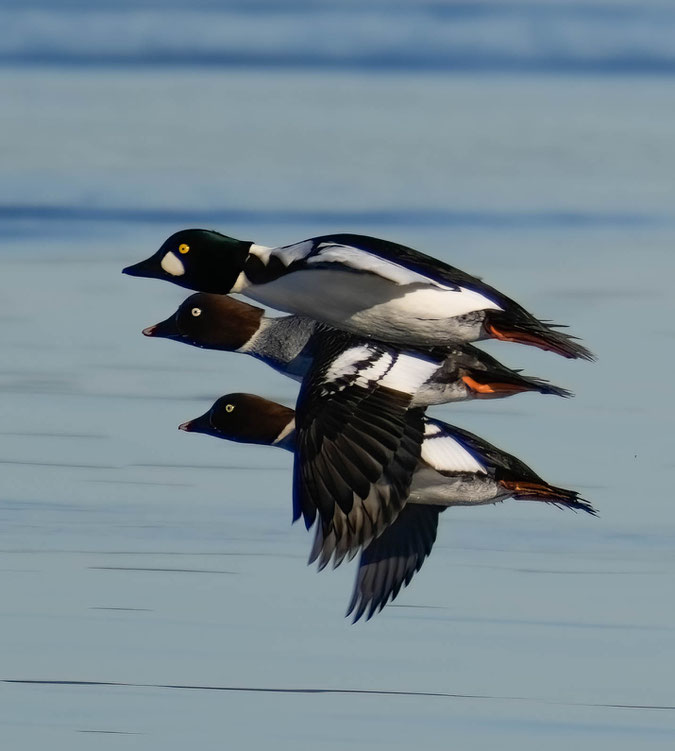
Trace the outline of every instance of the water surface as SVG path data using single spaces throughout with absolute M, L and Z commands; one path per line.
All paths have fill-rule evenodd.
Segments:
M 243 5 L 130 3 L 85 10 L 79 3 L 27 5 L 3 1 L 2 12 L 21 34 L 4 36 L 0 52 L 3 152 L 0 186 L 1 489 L 0 512 L 2 735 L 11 748 L 91 748 L 92 742 L 139 749 L 218 748 L 424 748 L 595 749 L 671 748 L 675 735 L 673 599 L 675 514 L 671 500 L 673 400 L 673 151 L 672 8 L 652 3 L 458 5 L 417 3 L 385 15 L 378 4 L 297 3 L 248 11 Z M 596 365 L 570 361 L 514 345 L 491 343 L 488 349 L 506 363 L 574 390 L 574 401 L 525 395 L 508 400 L 438 408 L 435 413 L 517 454 L 553 483 L 576 487 L 601 510 L 599 520 L 523 502 L 445 512 L 433 556 L 396 603 L 366 625 L 351 626 L 342 617 L 352 585 L 353 565 L 319 574 L 305 565 L 311 539 L 300 526 L 290 527 L 290 457 L 273 449 L 230 445 L 175 429 L 227 391 L 249 390 L 292 405 L 296 386 L 247 358 L 144 339 L 139 330 L 171 313 L 186 294 L 177 287 L 121 276 L 121 268 L 152 253 L 169 233 L 189 225 L 204 225 L 265 244 L 282 244 L 326 232 L 362 231 L 413 245 L 483 277 L 540 316 L 569 324 L 600 357 Z

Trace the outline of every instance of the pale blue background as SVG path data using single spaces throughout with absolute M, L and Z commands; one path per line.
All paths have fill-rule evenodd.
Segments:
M 671 749 L 675 741 L 673 436 L 675 179 L 675 6 L 668 2 L 505 3 L 393 2 L 34 2 L 0 1 L 0 317 L 0 464 L 0 735 L 4 749 L 251 749 L 441 749 L 526 751 Z M 521 502 L 445 513 L 433 554 L 410 588 L 373 621 L 353 627 L 341 618 L 352 586 L 353 565 L 319 574 L 304 565 L 311 540 L 302 527 L 290 527 L 290 457 L 273 449 L 229 445 L 175 430 L 225 392 L 247 389 L 292 404 L 296 386 L 251 360 L 142 338 L 140 329 L 169 315 L 186 294 L 177 287 L 121 276 L 121 267 L 146 257 L 175 229 L 200 224 L 271 246 L 333 231 L 366 232 L 412 245 L 483 277 L 540 316 L 569 324 L 600 357 L 597 365 L 569 361 L 524 347 L 495 343 L 488 348 L 508 364 L 575 390 L 574 401 L 529 395 L 435 411 L 524 458 L 550 482 L 578 488 L 601 510 L 599 520 Z M 126 685 L 63 685 L 63 680 Z

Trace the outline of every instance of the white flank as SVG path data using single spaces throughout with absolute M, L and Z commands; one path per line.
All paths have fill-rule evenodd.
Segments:
M 395 306 L 400 315 L 408 315 L 423 320 L 441 320 L 455 317 L 477 311 L 490 309 L 501 310 L 499 305 L 481 294 L 461 287 L 457 290 L 443 289 L 430 286 L 413 289 L 391 303 L 384 304 L 391 309 Z
M 448 472 L 471 472 L 487 474 L 485 467 L 477 461 L 473 455 L 469 452 L 456 440 L 449 435 L 438 435 L 439 431 L 432 431 L 439 426 L 427 424 L 425 428 L 425 438 L 422 444 L 421 460 L 437 470 Z
M 167 252 L 161 260 L 161 267 L 164 271 L 173 276 L 181 276 L 185 274 L 185 268 L 181 260 L 172 252 Z
M 439 367 L 438 362 L 416 355 L 400 353 L 396 359 L 395 363 L 380 381 L 378 385 L 397 391 L 413 395 L 418 391 L 422 384 L 429 380 Z
M 360 345 L 351 348 L 342 353 L 332 362 L 323 379 L 323 383 L 330 383 L 342 377 L 354 375 L 358 372 L 356 367 L 356 363 L 360 363 L 371 354 L 371 350 L 365 345 Z

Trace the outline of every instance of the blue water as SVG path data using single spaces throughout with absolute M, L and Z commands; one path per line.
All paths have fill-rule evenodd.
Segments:
M 669 3 L 215 3 L 2 3 L 0 50 L 0 261 L 0 414 L 1 739 L 8 749 L 88 749 L 102 744 L 141 749 L 447 748 L 529 750 L 671 748 L 675 739 L 674 508 L 671 498 L 675 305 L 672 294 L 675 178 L 674 10 Z M 552 483 L 577 488 L 601 511 L 599 519 L 518 502 L 445 512 L 433 554 L 407 590 L 370 623 L 352 626 L 342 618 L 354 575 L 353 565 L 318 574 L 305 565 L 311 541 L 302 527 L 290 525 L 290 457 L 278 450 L 227 444 L 175 429 L 227 391 L 249 390 L 292 405 L 297 386 L 243 356 L 201 351 L 140 336 L 140 329 L 169 315 L 187 294 L 174 286 L 121 276 L 120 269 L 154 252 L 168 233 L 201 224 L 270 246 L 335 231 L 364 232 L 407 243 L 481 276 L 544 318 L 568 324 L 600 358 L 591 365 L 496 341 L 485 346 L 507 364 L 574 390 L 573 401 L 530 395 L 433 411 L 518 455 Z
M 672 34 L 675 12 L 671 3 L 655 1 L 637 2 L 457 2 L 446 0 L 410 2 L 369 1 L 336 3 L 317 0 L 290 2 L 229 2 L 205 1 L 187 4 L 181 0 L 105 3 L 2 0 L 5 33 L 0 41 L 0 61 L 16 65 L 179 66 L 234 68 L 352 70 L 385 72 L 420 71 L 531 72 L 540 73 L 672 75 L 675 71 L 675 51 Z

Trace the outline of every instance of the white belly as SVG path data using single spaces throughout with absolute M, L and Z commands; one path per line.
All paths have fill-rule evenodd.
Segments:
M 470 313 L 490 309 L 499 309 L 498 305 L 482 295 L 467 289 L 452 290 L 424 284 L 400 285 L 372 274 L 334 270 L 317 269 L 308 271 L 296 271 L 267 284 L 250 286 L 240 291 L 248 297 L 281 310 L 309 316 L 334 326 L 359 334 L 389 341 L 437 344 L 460 340 L 469 340 L 458 331 L 452 320 Z M 475 338 L 477 331 L 471 331 L 471 338 Z

